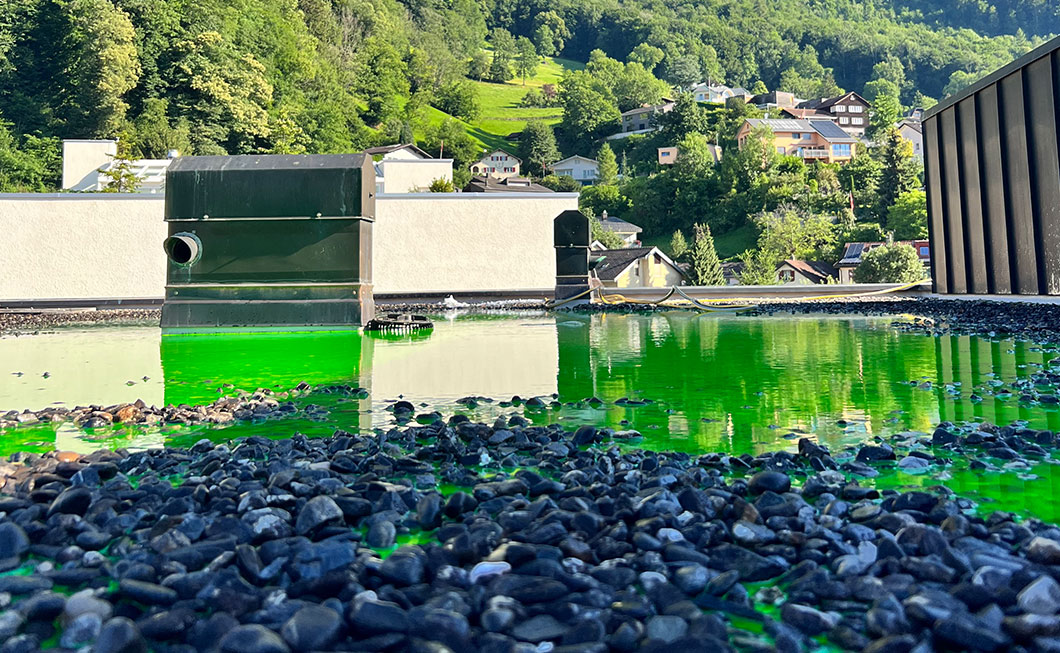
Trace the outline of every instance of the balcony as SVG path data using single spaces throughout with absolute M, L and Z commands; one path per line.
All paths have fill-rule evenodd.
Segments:
M 796 154 L 805 159 L 828 159 L 830 155 L 829 150 L 825 148 L 809 148 L 803 147 L 796 150 Z

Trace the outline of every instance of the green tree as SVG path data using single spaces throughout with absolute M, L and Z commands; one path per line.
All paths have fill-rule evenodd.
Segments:
M 762 80 L 757 80 L 754 84 L 751 89 L 751 93 L 755 95 L 760 95 L 768 93 L 768 88 Z
M 879 95 L 875 99 L 866 135 L 871 139 L 878 141 L 885 137 L 888 131 L 893 129 L 898 119 L 901 109 L 900 105 L 895 97 L 888 95 Z
M 921 166 L 914 157 L 911 143 L 903 138 L 898 130 L 892 127 L 882 133 L 883 143 L 878 149 L 881 166 L 881 171 L 878 192 L 879 209 L 877 214 L 883 217 L 899 196 L 920 186 Z
M 693 55 L 681 55 L 674 58 L 670 59 L 666 67 L 665 79 L 674 85 L 682 89 L 687 89 L 702 80 L 702 72 L 697 58 Z
M 447 83 L 438 89 L 434 105 L 443 112 L 466 121 L 473 121 L 479 114 L 480 110 L 475 85 L 469 81 L 465 79 Z
M 192 154 L 190 127 L 186 119 L 179 119 L 173 123 L 168 115 L 168 101 L 160 98 L 150 98 L 144 104 L 143 111 L 134 122 L 135 141 L 133 145 L 133 151 L 137 158 L 165 158 L 170 150 L 175 150 L 182 154 Z
M 451 180 L 444 178 L 437 178 L 432 181 L 428 188 L 429 192 L 436 193 L 450 193 L 455 192 L 454 184 Z
M 862 255 L 860 264 L 855 269 L 853 278 L 856 283 L 911 283 L 925 278 L 925 269 L 913 247 L 904 243 L 893 243 L 876 247 Z
M 483 50 L 478 50 L 473 54 L 471 59 L 468 64 L 468 76 L 477 80 L 485 80 L 489 79 L 491 63 L 491 59 L 488 53 Z
M 776 268 L 781 259 L 777 253 L 764 249 L 746 250 L 738 257 L 743 266 L 740 276 L 740 283 L 744 285 L 772 285 L 777 283 L 777 277 Z
M 539 53 L 545 56 L 551 56 L 558 55 L 564 48 L 566 41 L 571 38 L 571 33 L 562 17 L 555 11 L 550 11 L 539 12 L 534 19 L 534 42 Z
M 423 139 L 419 144 L 424 150 L 435 156 L 444 156 L 453 159 L 453 182 L 455 187 L 462 188 L 471 180 L 470 165 L 479 159 L 482 154 L 482 149 L 467 133 L 463 126 L 457 120 L 447 119 L 441 123 L 428 128 Z
M 614 92 L 620 110 L 627 110 L 649 104 L 657 104 L 670 90 L 669 85 L 658 79 L 641 64 L 634 62 L 625 64 L 615 83 Z
M 618 180 L 618 168 L 616 158 L 613 151 L 608 143 L 604 143 L 600 148 L 597 155 L 598 169 L 598 174 L 595 184 L 604 186 L 617 184 Z
M 914 189 L 901 194 L 897 197 L 895 203 L 888 208 L 887 228 L 896 240 L 912 240 L 926 238 L 928 234 L 926 193 L 922 190 Z
M 519 37 L 516 43 L 516 54 L 515 65 L 516 71 L 521 78 L 525 87 L 527 77 L 533 77 L 536 73 L 539 60 L 536 49 L 532 41 L 525 37 Z
M 35 136 L 24 136 L 21 143 L 11 132 L 11 123 L 0 120 L 0 192 L 46 192 L 58 189 L 61 166 L 60 144 L 57 138 L 42 138 Z
M 664 50 L 646 43 L 641 42 L 632 50 L 627 58 L 627 63 L 639 63 L 647 70 L 653 72 L 657 66 L 661 63 L 665 56 Z
M 498 83 L 510 81 L 514 76 L 512 68 L 517 52 L 516 41 L 508 31 L 502 28 L 496 28 L 490 32 L 490 42 L 493 47 L 493 56 L 489 71 L 489 80 Z
M 865 99 L 871 104 L 875 105 L 879 98 L 883 96 L 887 96 L 897 100 L 899 98 L 900 90 L 897 84 L 887 79 L 875 79 L 865 84 L 862 94 Z
M 520 139 L 519 155 L 526 166 L 527 173 L 537 176 L 545 176 L 548 171 L 548 167 L 560 159 L 560 155 L 557 145 L 553 128 L 542 120 L 536 119 L 528 122 L 522 132 Z
M 594 141 L 612 131 L 618 126 L 620 114 L 612 93 L 604 84 L 585 71 L 566 71 L 559 87 L 559 97 L 563 110 L 562 130 L 571 149 L 584 151 Z
M 836 241 L 835 226 L 831 218 L 827 216 L 809 213 L 791 206 L 783 206 L 774 211 L 762 212 L 752 217 L 760 232 L 758 243 L 759 250 L 773 252 L 781 259 L 813 259 L 820 258 L 824 252 L 829 252 L 834 248 Z
M 712 235 L 709 226 L 704 224 L 695 224 L 693 227 L 694 237 L 689 256 L 691 263 L 691 274 L 693 285 L 704 286 L 713 286 L 724 285 L 724 277 L 719 259 L 716 252 Z
M 133 172 L 132 162 L 126 157 L 114 156 L 110 165 L 99 170 L 100 175 L 107 180 L 101 191 L 105 193 L 136 193 L 142 185 L 142 179 Z
M 691 93 L 680 93 L 677 97 L 671 111 L 662 114 L 657 118 L 663 134 L 664 140 L 668 143 L 676 143 L 690 133 L 710 134 L 712 130 L 707 109 L 697 102 Z
M 556 192 L 580 192 L 582 188 L 581 184 L 576 180 L 569 176 L 565 175 L 561 175 L 549 174 L 542 178 L 539 183 L 544 186 Z
M 674 231 L 670 241 L 670 250 L 672 255 L 675 260 L 679 260 L 683 258 L 689 249 L 687 241 L 680 229 Z
M 613 232 L 605 230 L 597 218 L 590 216 L 590 236 L 592 240 L 598 241 L 608 249 L 622 249 L 627 247 L 627 243 L 617 234 Z

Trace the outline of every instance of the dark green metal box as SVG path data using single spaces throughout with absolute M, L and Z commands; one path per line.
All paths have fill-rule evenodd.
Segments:
M 347 155 L 182 157 L 174 161 L 167 172 L 166 209 L 169 236 L 164 244 L 168 259 L 166 298 L 162 315 L 162 328 L 179 331 L 240 329 L 293 330 L 307 328 L 356 328 L 373 317 L 371 254 L 375 177 L 371 158 L 362 154 Z

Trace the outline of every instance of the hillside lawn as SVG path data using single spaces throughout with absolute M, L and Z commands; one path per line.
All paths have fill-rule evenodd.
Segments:
M 715 248 L 719 257 L 723 260 L 734 258 L 746 250 L 756 248 L 758 232 L 752 223 L 748 222 L 743 225 L 722 234 L 714 234 Z M 672 255 L 670 244 L 672 233 L 641 237 L 642 246 L 656 246 L 668 255 Z M 690 245 L 693 236 L 690 228 L 682 231 Z
M 562 115 L 561 108 L 534 108 L 520 107 L 519 103 L 529 88 L 539 88 L 545 84 L 558 84 L 565 70 L 581 70 L 585 64 L 570 60 L 547 57 L 539 65 L 535 76 L 526 80 L 525 86 L 520 78 L 504 83 L 473 81 L 480 107 L 479 117 L 470 122 L 460 121 L 468 134 L 486 149 L 503 148 L 514 152 L 517 142 L 508 139 L 508 135 L 521 132 L 527 122 L 533 119 L 540 119 L 549 124 L 559 123 Z M 427 115 L 430 125 L 438 124 L 452 116 L 428 106 Z

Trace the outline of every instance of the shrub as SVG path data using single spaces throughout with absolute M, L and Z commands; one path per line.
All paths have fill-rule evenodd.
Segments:
M 856 283 L 911 283 L 925 278 L 925 269 L 919 259 L 916 251 L 912 246 L 902 243 L 894 243 L 873 248 L 862 256 L 861 262 L 855 270 L 853 278 Z

